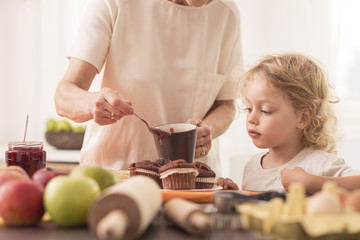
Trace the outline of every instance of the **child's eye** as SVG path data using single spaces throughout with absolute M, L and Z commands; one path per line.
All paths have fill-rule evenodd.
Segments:
M 269 111 L 261 110 L 261 112 L 268 115 L 271 114 L 271 111 Z
M 251 112 L 251 108 L 244 108 L 244 111 L 247 112 Z

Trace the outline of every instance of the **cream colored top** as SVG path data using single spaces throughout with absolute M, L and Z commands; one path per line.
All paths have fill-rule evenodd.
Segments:
M 274 191 L 285 192 L 285 190 L 281 183 L 281 170 L 284 168 L 292 169 L 296 167 L 301 167 L 308 173 L 314 175 L 333 177 L 357 175 L 360 175 L 360 170 L 354 169 L 347 165 L 345 163 L 344 159 L 329 153 L 311 148 L 305 148 L 300 152 L 291 160 L 285 164 L 279 167 L 270 169 L 263 169 L 261 165 L 261 158 L 268 153 L 259 153 L 255 155 L 249 160 L 245 166 L 243 175 L 242 186 L 242 190 L 261 191 Z
M 198 8 L 179 5 L 166 0 L 93 0 L 86 12 L 84 21 L 69 56 L 84 60 L 95 66 L 99 72 L 104 68 L 102 87 L 108 87 L 117 90 L 132 101 L 135 112 L 148 121 L 151 126 L 169 123 L 184 122 L 192 117 L 203 119 L 215 100 L 225 100 L 234 99 L 236 94 L 236 79 L 229 77 L 233 67 L 241 63 L 241 50 L 239 13 L 234 0 L 214 0 L 209 4 Z M 152 134 L 148 131 L 140 120 L 133 116 L 128 116 L 112 125 L 100 126 L 93 122 L 88 126 L 81 152 L 81 162 L 116 169 L 126 169 L 130 163 L 146 159 L 153 160 L 158 158 Z M 219 159 L 216 139 L 206 159 L 201 159 L 206 162 L 219 174 Z

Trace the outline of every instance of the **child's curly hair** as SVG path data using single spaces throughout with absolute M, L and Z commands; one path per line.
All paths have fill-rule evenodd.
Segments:
M 332 103 L 337 103 L 339 99 L 330 100 L 329 92 L 331 87 L 328 82 L 324 71 L 318 62 L 311 58 L 297 53 L 287 53 L 289 54 L 272 55 L 266 56 L 259 61 L 258 64 L 245 73 L 242 77 L 243 82 L 242 97 L 246 89 L 246 83 L 253 78 L 255 74 L 260 74 L 266 78 L 270 85 L 280 90 L 289 99 L 296 110 L 307 108 L 311 111 L 311 123 L 304 129 L 301 141 L 304 147 L 313 147 L 318 150 L 323 150 L 332 153 L 336 153 L 336 144 L 335 135 L 337 120 L 330 105 Z

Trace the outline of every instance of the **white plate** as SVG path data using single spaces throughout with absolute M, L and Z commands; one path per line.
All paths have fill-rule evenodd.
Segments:
M 213 188 L 209 189 L 183 189 L 179 190 L 165 189 L 161 189 L 161 191 L 186 191 L 195 192 L 199 192 L 214 191 L 224 189 L 220 186 L 214 186 Z

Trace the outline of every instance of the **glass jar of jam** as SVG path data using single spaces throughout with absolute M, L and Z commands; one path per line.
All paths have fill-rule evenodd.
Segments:
M 39 169 L 46 167 L 46 153 L 43 149 L 43 142 L 8 142 L 8 149 L 5 153 L 5 161 L 7 166 L 20 166 L 28 173 L 30 177 Z

